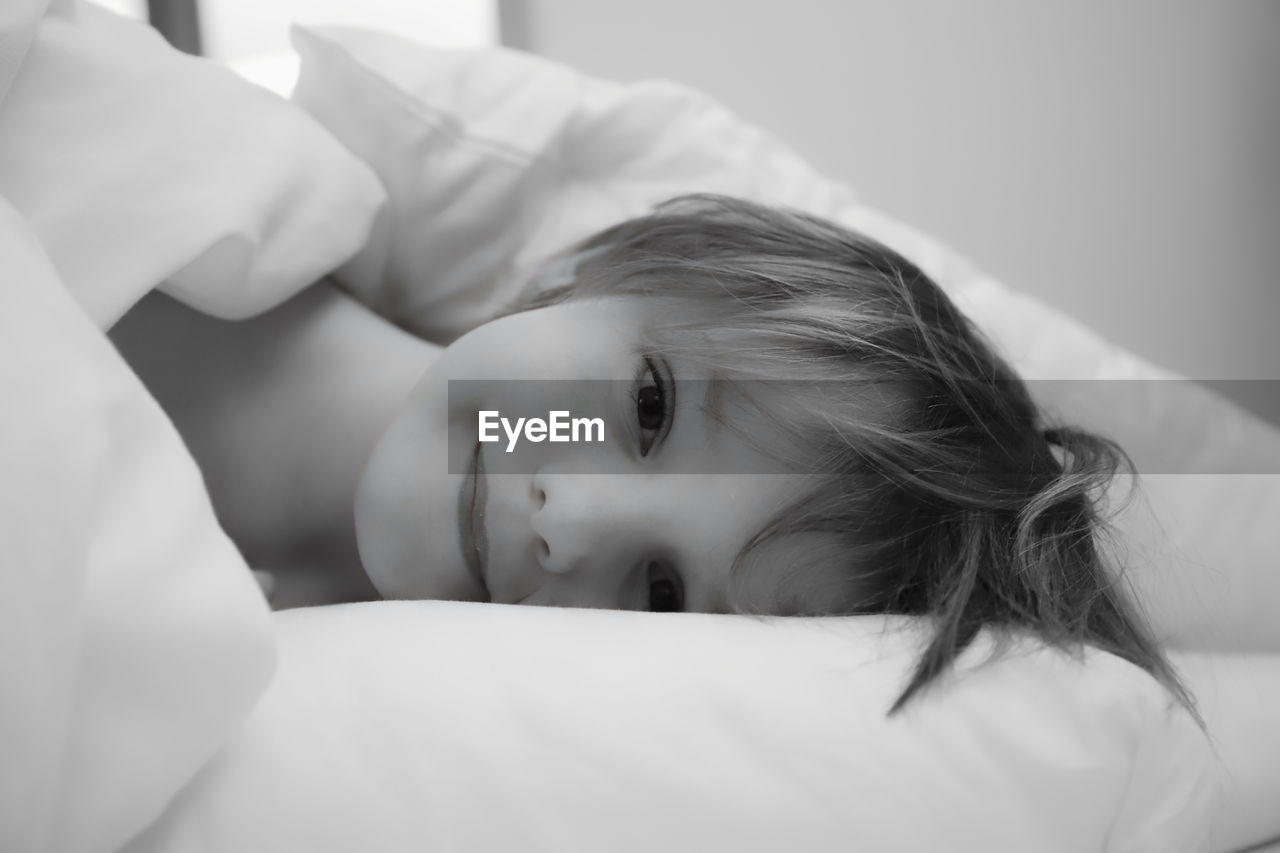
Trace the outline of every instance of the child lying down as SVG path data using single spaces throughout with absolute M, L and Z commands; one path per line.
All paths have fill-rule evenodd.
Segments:
M 937 286 L 907 260 L 877 243 L 816 218 L 721 197 L 691 195 L 604 231 L 565 253 L 564 279 L 444 348 L 412 336 L 328 285 L 318 285 L 265 316 L 236 324 L 208 318 L 155 294 L 114 327 L 113 340 L 171 416 L 201 467 L 221 523 L 252 565 L 274 569 L 276 606 L 371 598 L 434 598 L 580 607 L 787 614 L 930 613 L 937 627 L 899 706 L 943 671 L 979 630 L 987 626 L 1026 629 L 1052 643 L 1096 645 L 1141 666 L 1189 706 L 1187 694 L 1099 550 L 1096 497 L 1127 457 L 1115 444 L 1077 429 L 1045 425 L 1025 387 Z M 610 438 L 598 446 L 543 439 L 566 423 L 518 421 L 538 407 L 545 413 L 592 411 Z

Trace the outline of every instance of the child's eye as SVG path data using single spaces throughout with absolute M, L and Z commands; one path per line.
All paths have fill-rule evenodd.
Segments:
M 645 456 L 662 433 L 669 430 L 672 410 L 670 396 L 671 384 L 653 359 L 645 356 L 644 361 L 645 367 L 635 397 L 637 423 L 640 429 L 640 456 Z
M 684 610 L 683 587 L 679 573 L 659 562 L 650 562 L 647 567 L 648 607 L 649 612 L 680 612 Z

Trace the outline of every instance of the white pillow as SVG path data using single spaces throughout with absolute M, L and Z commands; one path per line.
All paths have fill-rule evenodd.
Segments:
M 952 674 L 893 717 L 885 717 L 921 647 L 912 622 L 871 617 L 818 620 L 526 608 L 446 602 L 381 602 L 278 613 L 279 671 L 246 727 L 127 853 L 233 853 L 283 850 L 334 853 L 420 850 L 679 851 L 992 851 L 1168 853 L 1205 851 L 1215 791 L 1207 742 L 1195 725 L 1145 672 L 1099 651 L 1076 660 L 1029 642 L 982 666 L 989 644 L 981 637 Z
M 174 51 L 154 30 L 92 5 L 63 0 L 55 3 L 29 3 L 0 21 L 0 194 L 30 223 L 63 281 L 101 327 L 108 327 L 145 293 L 163 281 L 168 292 L 201 310 L 229 318 L 249 316 L 277 304 L 345 260 L 366 240 L 374 214 L 384 202 L 383 191 L 366 166 L 348 154 L 304 112 L 218 66 Z
M 499 48 L 479 50 L 429 49 L 389 34 L 350 28 L 295 28 L 292 37 L 303 63 L 293 97 L 377 172 L 391 198 L 388 214 L 378 222 L 372 239 L 337 276 L 348 288 L 382 312 L 429 338 L 448 340 L 486 320 L 515 297 L 533 269 L 553 253 L 611 223 L 646 212 L 655 203 L 691 188 L 762 197 L 809 209 L 830 209 L 853 201 L 848 189 L 824 180 L 769 135 L 743 124 L 701 95 L 670 83 L 652 82 L 623 87 L 526 54 Z
M 714 191 L 807 210 L 879 238 L 913 260 L 947 290 L 1026 377 L 1034 379 L 1129 380 L 1125 384 L 1033 382 L 1033 394 L 1064 419 L 1110 435 L 1134 453 L 1146 477 L 1144 495 L 1118 519 L 1132 583 L 1141 591 L 1160 637 L 1188 647 L 1280 650 L 1279 573 L 1273 570 L 1280 545 L 1280 432 L 1186 380 L 1154 367 L 1036 300 L 1008 289 L 932 239 L 857 202 L 849 188 L 820 176 L 787 147 L 696 92 L 656 80 L 627 86 L 595 79 L 554 63 L 508 50 L 433 50 L 388 34 L 346 28 L 294 29 L 294 41 L 303 62 L 294 98 L 378 173 L 392 198 L 369 243 L 337 275 L 342 284 L 379 311 L 427 337 L 446 340 L 481 322 L 512 300 L 543 261 L 569 244 L 680 192 Z M 1116 501 L 1132 489 L 1118 482 Z

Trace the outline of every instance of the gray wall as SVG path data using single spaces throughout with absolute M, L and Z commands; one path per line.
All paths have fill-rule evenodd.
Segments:
M 1047 300 L 1159 364 L 1201 379 L 1280 379 L 1280 145 L 1280 3 L 1263 0 L 1093 0 L 1053 3 L 1012 0 L 903 0 L 511 0 L 513 34 L 539 53 L 621 81 L 660 75 L 696 86 L 786 139 L 825 172 L 853 184 L 866 200 L 937 235 L 1009 284 Z M 1233 391 L 1248 405 L 1280 422 L 1280 384 L 1254 383 Z

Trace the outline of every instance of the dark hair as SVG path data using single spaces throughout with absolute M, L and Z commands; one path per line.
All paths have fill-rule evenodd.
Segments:
M 787 389 L 797 397 L 783 422 L 797 455 L 822 474 L 811 494 L 780 513 L 748 543 L 738 560 L 772 536 L 819 531 L 839 539 L 844 582 L 823 601 L 778 602 L 774 612 L 802 614 L 902 613 L 931 616 L 933 633 L 892 713 L 944 672 L 986 626 L 1005 636 L 1023 630 L 1067 651 L 1093 646 L 1122 657 L 1156 677 L 1194 715 L 1194 703 L 1155 641 L 1116 570 L 1104 557 L 1098 500 L 1118 472 L 1133 472 L 1127 456 L 1115 443 L 1077 428 L 1045 424 L 1024 383 L 936 284 L 904 257 L 875 241 L 813 216 L 720 196 L 700 195 L 672 199 L 649 214 L 609 228 L 569 251 L 557 266 L 566 281 L 525 301 L 524 309 L 591 294 L 628 294 L 679 301 L 682 319 L 655 331 L 663 346 L 733 382 L 748 379 L 800 379 Z

